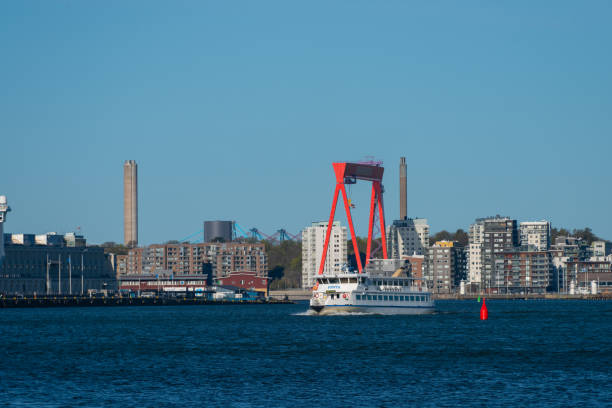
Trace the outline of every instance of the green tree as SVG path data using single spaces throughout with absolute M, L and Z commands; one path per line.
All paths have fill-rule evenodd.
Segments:
M 100 247 L 104 248 L 104 252 L 107 253 L 111 253 L 117 255 L 127 255 L 129 251 L 129 248 L 122 244 L 120 244 L 113 242 L 106 242 L 100 245 L 102 246 Z

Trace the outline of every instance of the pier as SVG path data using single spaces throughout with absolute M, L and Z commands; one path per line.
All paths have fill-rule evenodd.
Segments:
M 6 297 L 0 298 L 0 308 L 37 308 L 60 307 L 108 307 L 131 306 L 195 306 L 208 305 L 212 306 L 233 305 L 252 305 L 275 304 L 292 304 L 293 302 L 289 300 L 280 299 L 242 300 L 215 300 L 200 298 L 160 297 L 91 297 L 69 296 L 49 296 L 45 297 Z
M 498 300 L 612 300 L 612 293 L 588 294 L 573 294 L 575 295 L 565 294 L 548 293 L 546 294 L 467 294 L 463 295 L 457 294 L 432 294 L 434 300 L 475 300 L 479 298 L 484 298 L 493 300 L 497 299 Z

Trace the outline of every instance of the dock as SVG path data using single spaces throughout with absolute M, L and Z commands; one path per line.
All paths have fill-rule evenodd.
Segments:
M 207 305 L 212 306 L 235 305 L 254 305 L 277 304 L 292 304 L 293 302 L 289 300 L 270 299 L 252 300 L 215 300 L 199 298 L 159 297 L 91 297 L 69 296 L 48 296 L 44 297 L 6 297 L 0 298 L 0 308 L 38 308 L 61 307 L 101 307 L 140 306 L 200 306 Z
M 492 300 L 612 300 L 612 293 L 588 294 L 573 294 L 575 295 L 565 294 L 548 293 L 546 294 L 466 294 L 462 295 L 458 294 L 432 294 L 434 300 L 476 300 L 479 298 L 484 298 Z

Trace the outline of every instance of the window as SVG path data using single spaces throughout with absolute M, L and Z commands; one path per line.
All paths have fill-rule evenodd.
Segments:
M 410 296 L 410 301 L 415 301 L 415 297 L 414 296 Z
M 388 301 L 388 296 L 386 295 L 384 295 L 384 300 L 387 301 Z
M 398 296 L 394 296 L 394 301 L 398 301 L 399 299 L 399 297 Z
M 357 294 L 356 296 L 356 300 L 361 300 L 361 295 Z

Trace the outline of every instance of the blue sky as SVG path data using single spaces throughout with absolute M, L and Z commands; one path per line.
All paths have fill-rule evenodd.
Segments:
M 398 216 L 398 165 L 400 156 L 408 157 L 408 215 L 428 218 L 433 231 L 467 228 L 476 217 L 501 214 L 522 220 L 548 219 L 556 226 L 575 228 L 590 226 L 599 235 L 612 239 L 610 164 L 612 125 L 612 54 L 610 50 L 612 3 L 605 1 L 574 2 L 404 1 L 217 1 L 104 1 L 18 1 L 0 3 L 0 139 L 0 194 L 6 194 L 12 209 L 5 230 L 15 232 L 73 231 L 79 225 L 90 242 L 123 241 L 122 163 L 131 158 L 139 162 L 140 242 L 144 244 L 182 238 L 201 229 L 203 219 L 227 219 L 271 233 L 282 226 L 294 234 L 313 221 L 327 219 L 334 185 L 331 162 L 358 160 L 370 155 L 385 162 L 385 206 L 388 222 Z M 366 235 L 368 186 L 356 185 L 352 190 L 358 234 Z

